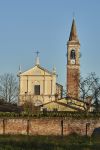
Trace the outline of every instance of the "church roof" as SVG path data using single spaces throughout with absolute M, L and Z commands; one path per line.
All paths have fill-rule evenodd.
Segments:
M 75 19 L 73 19 L 70 33 L 69 40 L 70 41 L 80 41 L 78 39 L 77 32 L 76 28 Z
M 56 75 L 56 73 L 54 73 L 44 68 L 39 65 L 35 65 L 34 67 L 22 73 L 19 74 L 22 75 L 33 75 L 34 73 L 34 71 L 38 70 L 42 70 L 44 73 L 44 71 L 49 75 Z M 39 71 L 38 74 L 37 75 L 39 75 Z M 35 74 L 36 75 L 36 71 Z
M 60 102 L 60 100 L 58 101 L 54 101 L 56 100 L 50 102 L 44 103 L 45 104 L 41 105 L 42 107 L 47 105 L 53 103 L 60 105 L 65 106 L 67 110 L 67 107 L 76 111 L 84 111 L 82 107 L 81 108 L 78 106 L 73 106 L 68 104 L 64 102 Z
M 40 69 L 45 71 L 46 72 L 47 72 L 52 75 L 53 74 L 55 74 L 56 76 L 56 74 L 50 71 L 39 65 L 37 65 L 38 69 L 39 67 Z

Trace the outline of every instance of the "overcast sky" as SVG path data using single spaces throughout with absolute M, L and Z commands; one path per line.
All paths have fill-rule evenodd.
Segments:
M 20 64 L 22 67 L 22 72 L 34 66 L 34 63 L 36 55 L 35 53 L 37 50 L 40 52 L 40 56 L 41 66 L 51 71 L 53 66 L 55 64 L 58 76 L 58 81 L 65 86 L 66 84 L 66 54 L 67 50 L 66 45 L 69 35 L 73 17 L 73 13 L 74 11 L 76 24 L 79 39 L 81 44 L 81 48 L 80 49 L 82 54 L 81 61 L 81 74 L 84 76 L 91 72 L 95 72 L 100 78 L 100 19 L 100 0 L 0 0 L 0 74 L 7 73 L 12 73 L 17 74 L 18 68 Z

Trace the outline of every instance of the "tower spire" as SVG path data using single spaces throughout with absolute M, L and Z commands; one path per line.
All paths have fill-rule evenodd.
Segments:
M 71 29 L 69 39 L 69 41 L 78 41 L 79 42 L 77 34 L 76 26 L 74 17 L 73 19 Z
M 36 54 L 36 58 L 35 65 L 40 65 L 39 53 L 41 52 L 37 51 Z
M 77 34 L 75 22 L 74 17 L 73 19 L 71 29 L 69 39 L 67 43 L 67 95 L 70 97 L 75 98 L 79 98 L 80 96 L 79 88 L 80 74 L 80 56 L 79 58 L 80 50 L 80 45 Z

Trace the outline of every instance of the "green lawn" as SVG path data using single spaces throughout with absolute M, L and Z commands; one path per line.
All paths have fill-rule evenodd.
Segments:
M 62 137 L 60 136 L 31 136 L 17 135 L 11 136 L 13 135 L 0 135 L 0 150 L 100 150 L 100 138 L 99 136 L 93 137 L 89 138 L 91 137 L 79 136 L 75 134 L 73 134 L 71 135 Z

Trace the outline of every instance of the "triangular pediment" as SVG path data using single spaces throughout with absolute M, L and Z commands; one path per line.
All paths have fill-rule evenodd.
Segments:
M 35 76 L 42 75 L 48 75 L 48 76 L 52 75 L 52 72 L 49 71 L 38 65 L 37 65 L 32 68 L 20 74 L 22 76 L 27 75 L 31 76 L 32 75 L 37 75 Z

